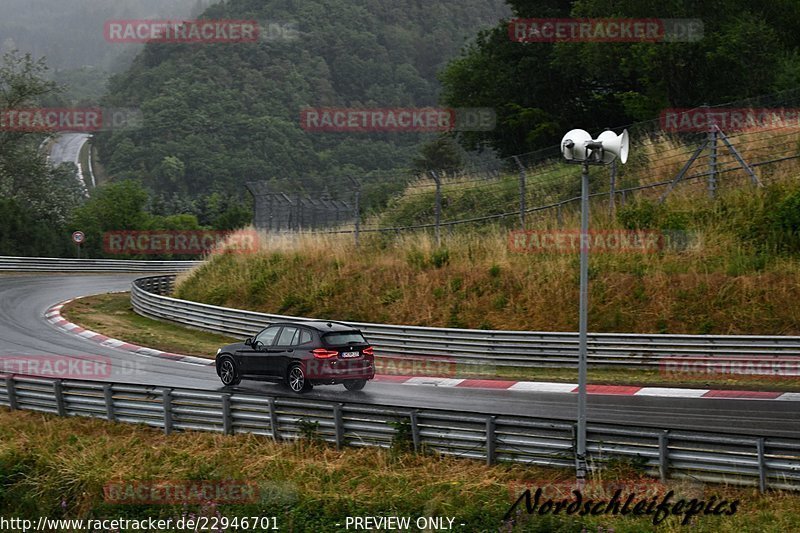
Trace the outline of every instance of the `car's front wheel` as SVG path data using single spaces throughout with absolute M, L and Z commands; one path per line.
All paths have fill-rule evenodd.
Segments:
M 230 357 L 226 357 L 220 362 L 218 374 L 222 382 L 225 386 L 233 386 L 237 385 L 241 382 L 241 378 L 234 362 Z
M 314 387 L 309 382 L 301 365 L 297 364 L 291 366 L 288 372 L 287 379 L 287 384 L 292 391 L 296 393 L 302 393 L 310 390 Z
M 360 379 L 362 380 L 349 380 L 344 382 L 344 385 L 348 391 L 358 391 L 362 390 L 365 386 L 368 380 Z

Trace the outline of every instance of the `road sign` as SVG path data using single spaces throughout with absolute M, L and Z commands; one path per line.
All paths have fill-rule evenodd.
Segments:
M 74 243 L 79 244 L 83 243 L 85 239 L 85 235 L 83 232 L 79 231 L 75 231 L 72 235 L 72 239 Z

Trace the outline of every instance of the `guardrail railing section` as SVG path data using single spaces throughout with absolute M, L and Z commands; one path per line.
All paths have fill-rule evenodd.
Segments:
M 410 452 L 449 455 L 483 461 L 490 465 L 499 462 L 565 467 L 574 467 L 575 425 L 569 422 L 534 417 L 478 414 L 451 410 L 399 408 L 390 406 L 277 397 L 248 393 L 201 390 L 103 382 L 54 380 L 8 375 L 0 377 L 0 405 L 10 408 L 44 412 L 62 416 L 87 416 L 125 423 L 143 424 L 170 434 L 175 431 L 210 431 L 229 435 L 254 434 L 277 441 L 316 440 L 337 446 L 395 448 Z M 800 440 L 743 436 L 710 432 L 685 431 L 590 423 L 587 427 L 589 463 L 596 472 L 612 461 L 625 461 L 662 480 L 678 479 L 757 486 L 762 492 L 771 489 L 800 490 Z
M 454 329 L 350 322 L 354 326 L 360 328 L 375 348 L 376 356 L 417 359 L 433 358 L 461 369 L 480 369 L 490 372 L 497 367 L 538 368 L 577 368 L 578 352 L 578 334 L 574 333 Z M 637 368 L 659 369 L 665 373 L 704 370 L 722 373 L 748 372 L 751 366 L 759 371 L 782 371 L 783 367 L 796 369 L 800 362 L 800 337 L 776 336 L 660 335 L 615 333 L 601 334 L 589 334 L 588 362 L 594 367 Z M 175 279 L 173 275 L 140 278 L 133 283 L 131 299 L 134 310 L 142 315 L 158 319 L 165 319 L 192 327 L 240 338 L 249 336 L 275 321 L 301 321 L 309 318 L 260 313 L 216 306 L 168 297 Z

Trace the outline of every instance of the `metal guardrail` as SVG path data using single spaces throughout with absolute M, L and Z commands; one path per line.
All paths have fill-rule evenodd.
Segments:
M 178 272 L 184 271 L 199 265 L 202 261 L 161 261 L 137 260 L 87 259 L 53 258 L 0 256 L 0 271 L 33 272 L 146 272 L 155 273 Z
M 561 333 L 435 328 L 347 322 L 362 330 L 376 349 L 376 355 L 399 357 L 425 357 L 438 356 L 455 363 L 488 366 L 540 367 L 574 367 L 577 363 L 578 333 Z M 710 367 L 757 361 L 796 360 L 800 358 L 800 337 L 776 336 L 665 335 L 613 334 L 589 334 L 589 364 L 621 367 L 658 368 L 667 361 L 669 365 L 699 361 Z M 306 318 L 267 314 L 210 305 L 172 298 L 164 295 L 171 292 L 174 276 L 157 276 L 137 279 L 132 284 L 131 302 L 135 311 L 144 316 L 173 321 L 187 326 L 237 337 L 247 337 L 276 321 L 302 321 Z
M 84 416 L 145 425 L 170 433 L 181 430 L 208 431 L 229 434 L 259 434 L 279 441 L 314 436 L 338 446 L 378 446 L 386 448 L 404 438 L 406 446 L 418 452 L 427 451 L 482 460 L 490 464 L 503 461 L 550 466 L 574 467 L 574 424 L 568 421 L 526 416 L 488 415 L 441 409 L 413 409 L 353 402 L 346 403 L 296 398 L 276 397 L 251 393 L 210 391 L 107 382 L 56 380 L 16 376 L 0 376 L 0 404 L 9 408 L 39 411 L 65 416 Z M 680 431 L 590 422 L 587 429 L 589 462 L 595 470 L 612 460 L 626 460 L 642 465 L 646 473 L 663 479 L 688 479 L 705 482 L 758 486 L 762 492 L 768 489 L 800 490 L 800 439 L 766 438 L 708 432 Z

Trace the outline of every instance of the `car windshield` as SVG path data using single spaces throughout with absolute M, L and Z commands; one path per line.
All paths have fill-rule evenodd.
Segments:
M 334 332 L 324 335 L 323 339 L 328 345 L 335 346 L 340 346 L 354 344 L 367 344 L 367 341 L 359 331 L 346 331 L 344 332 Z

